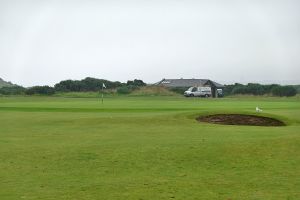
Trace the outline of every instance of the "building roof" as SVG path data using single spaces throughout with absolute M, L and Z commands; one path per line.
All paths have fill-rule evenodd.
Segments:
M 213 85 L 218 88 L 222 88 L 225 87 L 221 84 L 215 82 L 208 79 L 164 79 L 159 82 L 155 84 L 158 85 L 162 85 L 168 87 L 185 87 L 200 86 L 209 85 L 213 84 Z
M 220 88 L 224 88 L 225 86 L 219 83 L 212 81 L 211 80 L 212 84 L 214 84 L 215 87 Z

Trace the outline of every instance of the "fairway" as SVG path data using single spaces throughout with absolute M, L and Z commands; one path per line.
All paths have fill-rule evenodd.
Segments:
M 250 200 L 300 200 L 300 97 L 288 98 L 263 97 L 210 99 L 175 97 L 112 97 L 104 99 L 104 105 L 98 98 L 29 97 L 0 97 L 0 200 L 26 199 L 35 200 L 79 199 L 86 200 L 93 199 L 116 200 L 131 199 L 135 200 L 178 199 L 187 200 L 191 199 Z M 256 105 L 264 110 L 259 115 L 277 118 L 285 122 L 288 126 L 278 127 L 240 126 L 209 124 L 195 120 L 199 115 L 226 113 L 255 114 Z

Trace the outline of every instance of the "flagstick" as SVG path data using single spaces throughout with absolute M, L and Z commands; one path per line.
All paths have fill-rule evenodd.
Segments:
M 103 82 L 102 85 L 102 105 L 104 101 L 104 88 L 106 88 L 105 84 Z
M 102 87 L 102 105 L 103 103 L 103 97 L 104 99 L 103 90 L 103 84 Z

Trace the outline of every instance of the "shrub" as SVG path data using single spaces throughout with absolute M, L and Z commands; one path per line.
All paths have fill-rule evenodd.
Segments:
M 231 92 L 231 94 L 247 94 L 247 91 L 246 86 L 242 85 L 241 85 L 234 87 Z
M 223 90 L 224 95 L 242 94 L 245 94 L 246 92 L 245 88 L 246 86 L 239 83 L 234 83 L 236 84 L 229 85 L 225 85 L 225 88 Z
M 249 83 L 246 85 L 236 83 L 233 85 L 225 85 L 224 92 L 225 95 L 243 94 L 256 95 L 272 94 L 276 96 L 294 96 L 295 91 L 295 88 L 290 86 L 281 86 L 277 84 L 265 85 L 263 85 L 255 83 Z
M 117 93 L 120 94 L 128 94 L 137 89 L 140 88 L 140 87 L 132 85 L 128 85 L 130 86 L 124 86 L 117 88 Z
M 158 86 L 152 85 L 153 86 L 148 86 L 140 87 L 137 89 L 133 91 L 132 91 L 130 95 L 135 96 L 175 96 L 178 94 L 171 91 L 167 88 L 162 86 Z M 181 94 L 182 96 L 182 93 Z
M 264 86 L 256 83 L 248 83 L 247 87 L 246 85 L 246 90 L 248 94 L 258 95 L 262 95 L 266 93 L 265 92 Z
M 10 86 L 8 87 L 4 87 L 0 88 L 0 94 L 7 95 L 17 95 L 24 94 L 24 93 L 26 89 L 20 86 Z
M 131 92 L 128 86 L 125 86 L 117 88 L 117 93 L 120 94 L 129 94 Z
M 275 86 L 277 87 L 273 87 L 272 91 L 271 91 L 274 96 L 295 96 L 297 92 L 295 88 L 291 86 Z
M 294 87 L 299 95 L 300 91 L 300 85 L 294 85 L 291 87 Z
M 90 91 L 100 91 L 102 88 L 103 83 L 104 83 L 107 89 L 114 89 L 123 85 L 122 83 L 117 81 L 115 82 L 110 81 L 102 79 L 99 79 L 87 77 L 88 78 L 86 78 L 82 80 L 65 80 L 58 83 L 54 86 L 56 91 L 65 92 L 71 92 Z
M 55 93 L 55 89 L 53 87 L 45 86 L 33 86 L 35 87 L 28 88 L 25 92 L 25 94 L 30 95 L 38 94 L 43 95 L 53 95 Z
M 173 88 L 170 88 L 171 91 L 179 94 L 183 94 L 185 91 L 189 89 L 189 87 L 177 87 Z
M 126 84 L 128 86 L 135 86 L 139 87 L 146 86 L 146 82 L 145 84 L 142 80 L 135 79 L 132 81 L 128 80 Z

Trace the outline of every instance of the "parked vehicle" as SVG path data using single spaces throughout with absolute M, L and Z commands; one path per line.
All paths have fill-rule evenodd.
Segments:
M 217 98 L 218 96 L 219 98 L 224 96 L 223 91 L 222 89 L 218 89 L 216 90 L 217 94 Z
M 191 87 L 186 91 L 184 92 L 184 96 L 189 97 L 210 97 L 212 96 L 212 92 L 211 87 Z

